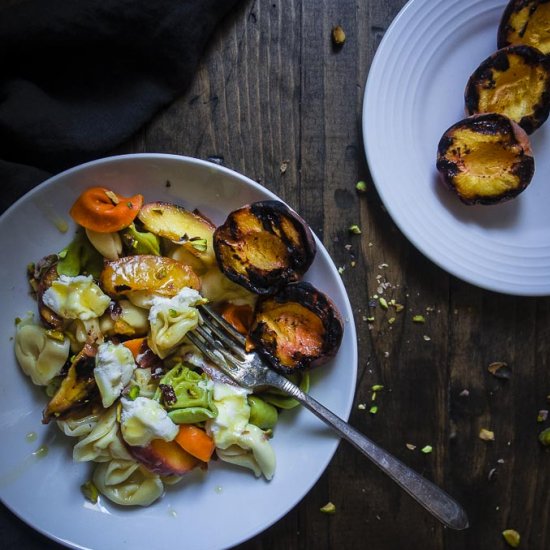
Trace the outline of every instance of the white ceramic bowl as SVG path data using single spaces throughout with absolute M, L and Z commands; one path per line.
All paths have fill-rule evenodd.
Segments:
M 255 182 L 228 169 L 197 159 L 157 154 L 138 154 L 102 159 L 71 169 L 44 182 L 13 205 L 0 217 L 0 246 L 9 259 L 0 266 L 1 335 L 2 379 L 0 386 L 0 428 L 3 440 L 0 456 L 0 496 L 5 505 L 36 530 L 61 543 L 74 548 L 113 548 L 134 550 L 156 548 L 218 549 L 233 546 L 257 534 L 283 516 L 308 492 L 327 466 L 338 444 L 338 438 L 308 411 L 300 409 L 282 413 L 272 441 L 278 460 L 275 478 L 270 482 L 255 478 L 249 471 L 218 462 L 212 464 L 207 473 L 193 472 L 149 508 L 122 508 L 103 499 L 95 506 L 84 499 L 78 487 L 91 475 L 89 465 L 72 461 L 72 441 L 63 435 L 53 423 L 47 426 L 40 424 L 46 397 L 19 369 L 13 352 L 14 319 L 37 309 L 26 282 L 26 266 L 47 254 L 57 252 L 70 242 L 75 227 L 68 215 L 69 208 L 81 191 L 93 185 L 102 185 L 125 195 L 142 193 L 147 201 L 164 200 L 199 209 L 216 223 L 222 223 L 229 212 L 249 202 L 277 197 Z M 357 357 L 355 329 L 350 305 L 340 277 L 325 248 L 318 240 L 318 254 L 305 278 L 333 298 L 346 321 L 343 341 L 339 353 L 331 363 L 313 372 L 311 394 L 343 418 L 348 418 L 355 389 Z M 42 446 L 47 446 L 48 454 L 41 458 L 32 453 Z M 60 220 L 69 223 L 69 231 L 63 234 L 58 228 Z M 30 432 L 38 434 L 35 441 L 28 441 Z

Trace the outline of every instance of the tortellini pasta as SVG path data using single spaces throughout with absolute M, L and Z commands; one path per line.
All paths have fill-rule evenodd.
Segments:
M 119 258 L 122 252 L 122 241 L 118 233 L 114 232 L 106 233 L 102 233 L 86 228 L 85 231 L 89 241 L 96 250 L 105 258 L 109 260 L 115 260 Z
M 113 315 L 106 313 L 100 318 L 100 326 L 102 333 L 106 335 L 119 334 L 130 336 L 136 336 L 145 335 L 148 331 L 149 326 L 148 319 L 148 311 L 142 307 L 138 307 L 128 300 L 123 299 L 117 302 L 117 310 Z
M 117 415 L 116 406 L 113 406 L 102 413 L 92 430 L 76 444 L 73 450 L 73 457 L 75 461 L 80 462 L 86 461 L 107 462 L 113 459 L 117 459 L 132 460 L 131 456 L 127 450 L 125 445 L 121 438 L 120 429 L 117 420 Z
M 141 467 L 135 461 L 127 460 L 115 460 L 99 465 L 94 469 L 93 482 L 100 492 L 111 501 L 120 505 L 133 506 L 131 505 L 148 506 L 163 495 L 164 486 L 159 476 L 151 473 Z
M 252 469 L 256 476 L 263 474 L 269 481 L 273 477 L 276 463 L 275 454 L 265 432 L 249 422 L 250 414 L 250 407 L 247 401 L 247 393 L 244 389 L 217 382 L 214 386 L 214 402 L 217 407 L 218 415 L 215 420 L 207 422 L 207 431 L 213 436 L 216 447 L 216 452 L 220 459 Z
M 69 437 L 85 437 L 91 432 L 96 425 L 101 415 L 99 414 L 92 414 L 84 416 L 85 417 L 75 419 L 71 418 L 64 420 L 58 420 L 57 423 L 58 427 Z
M 77 319 L 70 323 L 65 333 L 70 340 L 72 353 L 78 353 L 83 347 L 86 342 L 103 342 L 103 334 L 97 317 L 84 321 Z
M 62 317 L 66 319 L 79 319 L 85 321 L 102 315 L 109 305 L 111 299 L 94 283 L 92 275 L 86 276 L 80 275 L 73 277 L 64 275 L 60 275 L 44 293 L 42 298 L 45 305 Z
M 204 297 L 213 302 L 220 301 L 229 301 L 233 303 L 241 305 L 247 304 L 253 307 L 256 301 L 257 297 L 243 287 L 228 279 L 216 266 L 207 272 L 202 278 L 202 282 L 201 291 Z
M 156 297 L 153 301 L 149 314 L 149 320 L 151 329 L 148 343 L 153 352 L 161 358 L 165 358 L 179 346 L 183 341 L 187 332 L 194 329 L 199 323 L 199 313 L 195 306 L 206 303 L 206 299 L 201 296 L 196 290 L 185 287 L 173 298 Z
M 159 381 L 152 376 L 152 372 L 150 368 L 136 368 L 133 373 L 130 383 L 130 388 L 136 387 L 139 389 L 138 394 L 140 397 L 153 398 L 157 389 Z
M 120 395 L 123 389 L 129 382 L 136 367 L 132 352 L 122 344 L 115 344 L 111 342 L 106 342 L 98 346 L 98 351 L 95 359 L 96 363 L 94 371 L 94 377 L 101 395 L 102 403 L 105 408 L 110 407 Z
M 25 374 L 31 377 L 34 384 L 46 386 L 54 377 L 58 375 L 68 358 L 70 350 L 70 340 L 60 333 L 53 334 L 41 326 L 33 324 L 31 318 L 19 323 L 16 330 L 15 343 L 15 352 L 18 363 Z

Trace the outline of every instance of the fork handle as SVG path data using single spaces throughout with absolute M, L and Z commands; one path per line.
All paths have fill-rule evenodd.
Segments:
M 392 479 L 429 512 L 447 526 L 457 530 L 468 528 L 468 520 L 465 512 L 459 504 L 445 492 L 434 484 L 404 464 L 340 418 L 309 395 L 305 393 L 292 383 L 282 376 L 275 375 L 268 380 L 275 386 L 297 400 L 338 433 L 341 437 L 349 442 L 359 450 Z

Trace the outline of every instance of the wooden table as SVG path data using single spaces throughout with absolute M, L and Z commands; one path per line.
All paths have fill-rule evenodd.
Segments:
M 354 310 L 360 348 L 357 391 L 350 422 L 415 469 L 445 488 L 466 507 L 472 527 L 461 533 L 443 528 L 348 444 L 342 443 L 326 472 L 302 502 L 271 528 L 238 548 L 242 550 L 269 549 L 468 549 L 506 548 L 501 531 L 512 527 L 521 533 L 523 549 L 550 549 L 550 453 L 537 442 L 537 434 L 550 423 L 536 423 L 539 409 L 550 409 L 550 299 L 519 298 L 486 292 L 450 276 L 421 255 L 398 230 L 383 207 L 372 184 L 364 154 L 361 131 L 361 109 L 365 83 L 372 58 L 387 27 L 403 5 L 405 0 L 246 1 L 219 28 L 187 93 L 148 124 L 133 141 L 116 152 L 156 152 L 177 153 L 205 159 L 211 157 L 267 186 L 302 214 L 327 247 L 342 274 Z M 11 549 L 58 548 L 2 509 L 0 548 Z M 384 296 L 405 306 L 400 313 L 369 308 L 369 301 L 385 282 Z M 512 372 L 510 380 L 500 380 L 488 372 L 489 363 L 506 361 Z M 331 28 L 340 23 L 348 38 L 338 51 L 331 45 Z M 377 398 L 378 414 L 369 414 L 372 385 L 384 385 Z M 495 432 L 494 442 L 483 441 L 477 436 L 483 427 Z M 337 513 L 329 516 L 318 511 L 328 500 L 335 504 Z M 367 181 L 367 193 L 359 195 L 354 187 L 358 180 Z M 359 224 L 362 235 L 351 235 L 349 225 Z M 416 314 L 426 317 L 424 325 L 411 321 Z M 428 455 L 419 450 L 428 444 L 434 449 Z M 374 310 L 375 322 L 365 321 Z

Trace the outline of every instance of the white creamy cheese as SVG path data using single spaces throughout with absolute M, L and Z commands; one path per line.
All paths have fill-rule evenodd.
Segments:
M 154 439 L 162 439 L 169 442 L 175 438 L 179 430 L 178 426 L 169 418 L 165 409 L 155 400 L 144 397 L 137 397 L 134 401 L 124 398 L 121 399 L 122 406 L 121 425 L 122 436 L 129 445 L 136 446 L 146 446 Z
M 62 275 L 43 293 L 43 303 L 60 316 L 66 319 L 79 319 L 84 321 L 101 316 L 107 308 L 110 302 L 110 298 L 102 292 L 98 285 L 95 284 L 92 276 L 85 276 L 81 275 L 74 277 Z
M 102 404 L 106 408 L 113 404 L 120 395 L 125 386 L 129 383 L 136 366 L 133 356 L 129 349 L 121 344 L 115 344 L 111 342 L 106 342 L 99 345 L 97 354 L 95 360 L 94 376 L 102 398 Z

